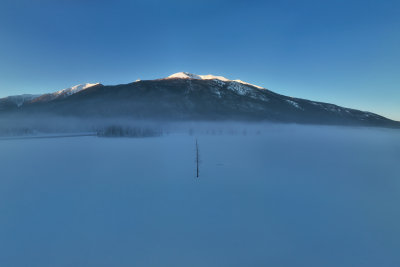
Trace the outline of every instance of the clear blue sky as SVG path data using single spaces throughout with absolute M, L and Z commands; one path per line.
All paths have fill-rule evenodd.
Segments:
M 0 96 L 27 93 L 42 93 L 56 90 L 87 82 L 100 82 L 104 84 L 128 83 L 138 79 L 150 79 L 163 77 L 179 71 L 185 71 L 200 74 L 216 74 L 257 84 L 286 95 L 328 102 L 378 113 L 400 121 L 400 0 L 335 0 L 250 1 L 188 0 L 143 0 L 139 1 L 105 0 L 2 0 L 0 7 Z

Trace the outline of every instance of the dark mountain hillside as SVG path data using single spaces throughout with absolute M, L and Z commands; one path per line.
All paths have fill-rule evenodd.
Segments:
M 234 81 L 214 76 L 200 76 L 184 73 L 180 75 L 173 75 L 164 79 L 139 81 L 132 83 L 113 86 L 107 86 L 96 84 L 72 94 L 58 94 L 56 98 L 49 94 L 38 97 L 17 108 L 3 107 L 0 114 L 18 114 L 26 116 L 43 114 L 78 117 L 83 118 L 96 118 L 111 117 L 153 120 L 229 120 L 286 122 L 290 123 L 348 125 L 392 127 L 399 127 L 400 123 L 372 113 L 342 107 L 330 104 L 289 97 L 278 94 L 266 89 L 239 81 Z

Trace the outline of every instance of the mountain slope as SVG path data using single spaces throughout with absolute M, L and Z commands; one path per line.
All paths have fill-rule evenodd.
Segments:
M 0 111 L 2 110 L 6 110 L 12 108 L 16 108 L 20 107 L 26 103 L 31 101 L 40 96 L 41 95 L 26 94 L 21 95 L 9 96 L 4 98 L 0 98 Z
M 0 110 L 6 110 L 18 108 L 22 107 L 24 104 L 36 102 L 44 102 L 51 101 L 57 99 L 66 97 L 84 90 L 93 86 L 99 85 L 99 83 L 92 84 L 88 83 L 85 83 L 68 88 L 57 91 L 52 93 L 42 94 L 27 94 L 11 96 L 0 98 Z
M 67 97 L 94 86 L 99 85 L 99 83 L 95 83 L 93 84 L 89 83 L 85 83 L 68 88 L 57 91 L 56 92 L 42 95 L 40 97 L 33 99 L 32 103 L 33 102 L 45 102 L 52 101 L 58 99 Z
M 318 124 L 353 125 L 392 127 L 399 127 L 400 123 L 369 112 L 364 112 L 329 104 L 284 96 L 258 86 L 253 85 L 237 80 L 230 80 L 223 77 L 210 75 L 197 75 L 186 73 L 178 73 L 162 79 L 139 81 L 132 83 L 113 86 L 107 86 L 96 84 L 70 95 L 66 94 L 52 99 L 48 97 L 39 97 L 12 112 L 24 115 L 43 114 L 70 116 L 85 118 L 95 117 L 100 118 L 109 117 L 158 120 L 229 120 L 252 121 L 265 121 Z

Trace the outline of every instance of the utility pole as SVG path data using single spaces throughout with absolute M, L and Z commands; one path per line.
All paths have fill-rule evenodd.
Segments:
M 196 139 L 196 155 L 195 159 L 196 163 L 196 176 L 198 179 L 199 175 L 199 148 L 197 138 Z

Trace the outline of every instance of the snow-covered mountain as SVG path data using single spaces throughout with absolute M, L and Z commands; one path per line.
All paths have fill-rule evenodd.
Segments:
M 0 107 L 0 116 L 5 114 L 16 113 L 26 116 L 32 116 L 36 114 L 65 115 L 70 117 L 123 118 L 146 120 L 229 120 L 252 121 L 266 121 L 292 123 L 317 124 L 352 125 L 391 127 L 400 127 L 400 123 L 373 113 L 342 107 L 332 104 L 290 97 L 279 94 L 262 87 L 238 80 L 232 80 L 221 76 L 211 75 L 199 75 L 183 72 L 179 72 L 164 78 L 152 80 L 138 80 L 131 83 L 112 86 L 105 86 L 101 84 L 85 84 L 61 90 L 51 94 L 46 94 L 35 98 L 19 107 L 6 106 Z
M 51 101 L 56 99 L 70 96 L 81 91 L 100 84 L 98 83 L 85 83 L 68 88 L 56 91 L 56 92 L 44 94 L 27 94 L 17 95 L 0 98 L 0 110 L 2 110 L 15 107 L 19 108 L 28 103 L 35 102 L 47 101 Z
M 22 95 L 17 95 L 0 98 L 0 111 L 2 110 L 6 110 L 10 108 L 19 108 L 26 103 L 31 101 L 40 96 L 41 95 L 28 94 L 24 94 Z
M 218 80 L 224 82 L 235 82 L 256 87 L 260 89 L 264 89 L 265 88 L 252 84 L 248 83 L 238 79 L 234 80 L 231 80 L 226 78 L 222 76 L 216 76 L 211 74 L 205 75 L 199 75 L 193 74 L 186 72 L 179 72 L 174 74 L 173 74 L 163 79 L 189 79 L 208 80 Z
M 84 83 L 86 84 L 82 84 L 78 85 L 68 88 L 60 90 L 54 93 L 51 94 L 59 96 L 61 95 L 65 95 L 68 96 L 86 89 L 96 85 L 99 85 L 99 83 Z
M 99 85 L 101 83 L 84 83 L 86 84 L 81 84 L 68 88 L 60 90 L 55 92 L 42 95 L 39 97 L 34 99 L 33 102 L 51 101 L 53 100 L 62 98 L 67 97 L 87 89 L 91 87 Z
M 34 99 L 40 96 L 40 94 L 22 94 L 24 95 L 20 95 L 10 96 L 6 98 L 8 99 L 14 103 L 19 107 L 23 105 L 26 102 L 32 101 Z

